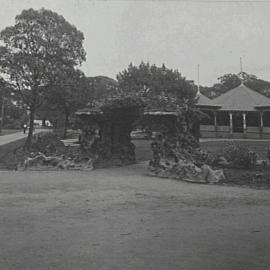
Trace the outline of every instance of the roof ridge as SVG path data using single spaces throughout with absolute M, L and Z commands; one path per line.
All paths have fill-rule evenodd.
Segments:
M 214 99 L 214 102 L 220 104 L 221 106 L 221 110 L 243 111 L 253 111 L 258 105 L 262 104 L 266 104 L 270 106 L 270 99 L 257 91 L 251 88 L 250 88 L 243 84 L 236 87 L 230 90 Z
M 238 85 L 239 86 L 233 88 L 218 96 L 213 99 L 214 100 L 216 100 L 227 95 L 231 92 L 235 90 L 236 91 L 240 88 L 245 88 L 257 94 L 258 95 L 264 97 L 262 98 L 270 99 L 270 98 L 253 89 L 249 87 L 244 84 L 242 84 Z

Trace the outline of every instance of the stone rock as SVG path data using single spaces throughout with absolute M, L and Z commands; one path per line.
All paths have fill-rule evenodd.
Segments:
M 148 174 L 153 176 L 157 176 L 165 178 L 172 178 L 186 181 L 190 182 L 203 183 L 217 183 L 225 179 L 224 175 L 223 170 L 214 170 L 209 166 L 205 164 L 200 168 L 196 166 L 193 162 L 188 160 L 182 159 L 177 162 L 171 160 L 165 159 L 160 159 L 159 166 L 150 162 L 148 169 Z
M 34 157 L 32 153 L 29 158 L 28 156 L 24 161 L 22 167 L 25 170 L 31 167 L 40 165 L 41 164 L 46 160 L 46 156 L 44 154 L 40 153 L 39 153 L 35 156 Z
M 203 165 L 201 169 L 202 169 L 202 171 L 205 176 L 205 180 L 209 183 L 217 183 L 223 180 L 225 180 L 225 176 L 222 169 L 217 170 L 213 170 L 210 166 L 206 165 Z
M 228 167 L 230 164 L 224 156 L 219 156 L 215 162 L 217 166 L 226 167 Z
M 267 167 L 268 163 L 268 161 L 266 160 L 257 160 L 256 163 L 257 166 L 266 167 Z
M 72 158 L 67 158 L 63 155 L 59 156 L 47 156 L 42 153 L 39 153 L 35 156 L 31 155 L 31 156 L 26 158 L 23 163 L 21 167 L 17 168 L 20 170 L 26 170 L 32 168 L 48 167 L 52 167 L 58 169 L 65 169 L 63 170 L 72 169 L 85 169 L 92 170 L 93 168 L 93 160 L 91 159 L 79 162 L 75 162 Z

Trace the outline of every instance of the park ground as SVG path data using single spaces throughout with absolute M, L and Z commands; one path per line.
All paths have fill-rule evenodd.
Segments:
M 197 269 L 212 270 L 270 270 L 270 200 L 269 191 L 227 186 L 201 185 L 172 180 L 146 176 L 146 163 L 140 163 L 135 165 L 119 168 L 101 169 L 93 171 L 24 171 L 0 171 L 0 269 L 7 270 L 87 270 L 193 270 Z

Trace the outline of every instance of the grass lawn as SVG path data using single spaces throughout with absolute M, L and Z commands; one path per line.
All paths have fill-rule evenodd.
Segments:
M 3 129 L 1 134 L 0 135 L 1 136 L 10 134 L 22 131 L 23 130 L 15 129 Z
M 150 140 L 136 139 L 138 140 L 132 140 L 132 142 L 135 146 L 136 147 L 135 151 L 136 153 L 136 157 L 137 161 L 142 161 L 151 160 L 152 158 L 152 152 L 151 147 L 150 145 L 152 141 Z

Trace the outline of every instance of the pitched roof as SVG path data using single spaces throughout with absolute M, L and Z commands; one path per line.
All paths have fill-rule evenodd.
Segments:
M 210 99 L 204 95 L 200 93 L 198 95 L 198 100 L 196 106 L 201 107 L 206 107 L 213 108 L 217 107 L 215 108 L 222 107 L 219 105 L 214 101 Z
M 214 102 L 220 104 L 221 106 L 220 110 L 229 111 L 255 111 L 257 107 L 263 104 L 265 106 L 270 106 L 270 99 L 263 95 L 247 87 L 243 84 L 241 84 L 241 85 L 229 91 L 214 99 Z

